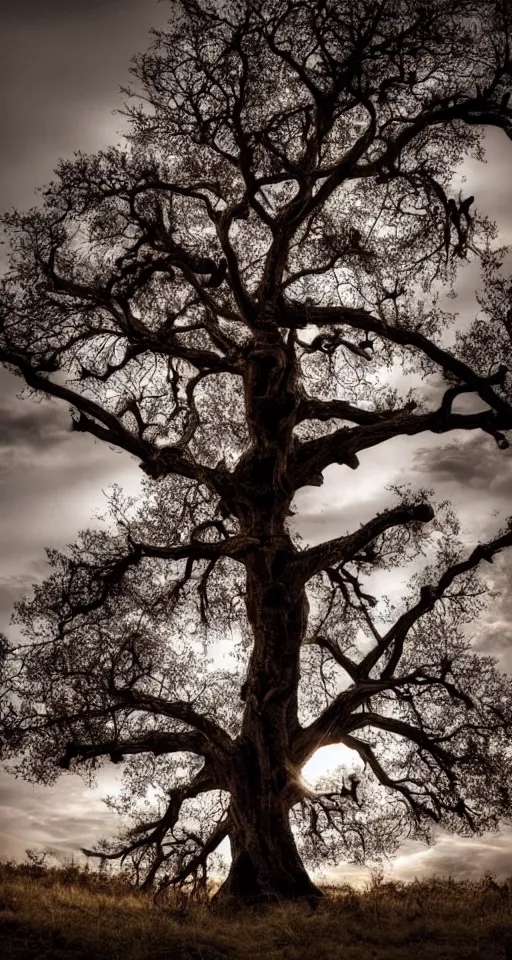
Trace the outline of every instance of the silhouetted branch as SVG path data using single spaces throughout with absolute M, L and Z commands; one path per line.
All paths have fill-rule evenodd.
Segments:
M 403 326 L 397 327 L 375 317 L 368 311 L 356 308 L 308 306 L 290 301 L 282 301 L 279 322 L 283 326 L 289 328 L 302 328 L 310 324 L 322 327 L 334 325 L 345 326 L 377 335 L 383 339 L 404 346 L 408 346 L 418 350 L 444 371 L 454 376 L 465 386 L 469 387 L 503 419 L 503 429 L 512 429 L 512 405 L 491 387 L 497 383 L 502 385 L 506 370 L 501 370 L 491 377 L 482 377 L 466 363 L 435 343 L 419 331 Z
M 119 687 L 112 681 L 110 687 L 110 692 L 114 700 L 141 712 L 158 716 L 165 716 L 185 723 L 193 727 L 207 738 L 212 752 L 217 752 L 225 759 L 231 756 L 233 751 L 233 742 L 231 738 L 215 720 L 195 709 L 192 703 L 183 700 L 173 701 L 147 693 L 140 692 L 132 687 L 127 688 Z
M 382 672 L 382 677 L 391 677 L 402 656 L 405 641 L 410 630 L 424 615 L 433 610 L 436 603 L 442 599 L 456 578 L 476 568 L 482 560 L 492 563 L 493 557 L 502 550 L 512 545 L 512 530 L 485 543 L 478 545 L 466 560 L 462 560 L 446 570 L 435 584 L 425 584 L 420 591 L 420 599 L 400 617 L 377 645 L 366 655 L 361 664 L 361 671 L 366 674 L 375 667 L 388 650 L 392 649 L 391 655 Z
M 166 732 L 154 730 L 141 737 L 127 740 L 117 739 L 101 743 L 88 744 L 78 743 L 72 741 L 67 744 L 65 752 L 59 761 L 59 766 L 68 770 L 73 760 L 81 761 L 106 756 L 114 763 L 122 762 L 126 755 L 136 755 L 144 753 L 151 753 L 157 756 L 183 751 L 203 755 L 208 753 L 208 742 L 205 736 L 198 731 Z
M 356 532 L 331 540 L 310 548 L 302 552 L 296 562 L 301 577 L 305 582 L 327 567 L 340 563 L 346 563 L 372 543 L 378 537 L 390 528 L 411 523 L 425 523 L 433 520 L 434 514 L 431 505 L 424 503 L 411 506 L 399 506 L 381 513 L 365 524 Z

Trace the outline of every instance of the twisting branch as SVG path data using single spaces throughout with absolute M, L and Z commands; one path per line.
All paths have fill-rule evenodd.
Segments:
M 183 577 L 178 582 L 176 593 L 191 577 L 194 563 L 203 560 L 209 560 L 209 573 L 220 558 L 225 557 L 240 560 L 256 546 L 258 542 L 255 538 L 240 536 L 228 537 L 224 540 L 213 542 L 201 541 L 198 537 L 201 527 L 222 526 L 221 522 L 208 523 L 195 527 L 189 543 L 172 546 L 163 546 L 139 543 L 129 539 L 130 552 L 103 567 L 92 566 L 84 563 L 81 569 L 86 570 L 89 575 L 89 591 L 93 588 L 91 598 L 84 601 L 72 600 L 70 589 L 72 582 L 67 586 L 64 595 L 68 608 L 68 613 L 61 623 L 69 622 L 77 616 L 90 613 L 101 608 L 122 582 L 129 569 L 136 566 L 145 558 L 157 558 L 172 561 L 187 560 Z M 76 565 L 72 564 L 72 572 L 76 569 Z
M 377 679 L 363 678 L 354 664 L 353 683 L 346 689 L 339 693 L 315 720 L 299 732 L 294 742 L 293 749 L 296 762 L 302 765 L 320 747 L 344 742 L 345 735 L 353 729 L 357 729 L 361 723 L 361 719 L 367 716 L 367 712 L 359 713 L 360 709 L 365 707 L 374 695 L 391 690 L 395 691 L 415 683 L 421 671 L 415 671 L 404 676 L 390 679 Z
M 354 681 L 353 685 L 338 695 L 316 720 L 299 733 L 294 747 L 298 762 L 304 763 L 308 756 L 322 744 L 344 742 L 347 733 L 362 726 L 374 726 L 400 734 L 420 745 L 426 735 L 419 729 L 387 717 L 382 718 L 368 712 L 354 713 L 376 693 L 412 685 L 438 684 L 444 688 L 451 698 L 462 700 L 469 709 L 473 708 L 472 698 L 446 679 L 446 670 L 441 670 L 440 676 L 432 676 L 421 668 L 405 676 L 395 677 L 395 671 L 400 662 L 407 634 L 419 619 L 434 608 L 436 602 L 442 599 L 453 582 L 457 577 L 472 570 L 483 560 L 490 562 L 497 553 L 512 545 L 512 529 L 489 542 L 478 546 L 467 559 L 459 562 L 445 571 L 436 584 L 422 587 L 419 601 L 402 615 L 392 627 L 358 664 L 354 663 L 339 655 L 333 643 L 319 638 L 320 645 L 326 647 L 334 658 L 349 674 Z M 370 678 L 370 672 L 391 648 L 392 654 L 381 672 L 380 678 Z M 442 761 L 441 753 L 430 750 Z
M 132 687 L 118 687 L 112 678 L 109 685 L 109 691 L 114 700 L 132 708 L 137 711 L 171 718 L 187 724 L 193 727 L 207 739 L 210 751 L 221 756 L 226 761 L 232 757 L 234 749 L 234 742 L 229 735 L 215 720 L 205 714 L 198 712 L 194 707 L 192 702 L 182 700 L 172 701 L 136 690 Z
M 346 735 L 343 742 L 348 747 L 354 750 L 370 768 L 380 784 L 395 791 L 401 795 L 410 807 L 418 822 L 425 816 L 437 823 L 440 818 L 440 814 L 436 808 L 427 804 L 416 796 L 409 785 L 401 780 L 394 779 L 387 773 L 369 745 L 363 741 L 351 735 Z
M 395 326 L 375 317 L 368 311 L 358 308 L 306 305 L 290 300 L 281 300 L 278 323 L 286 328 L 303 328 L 311 324 L 318 326 L 340 325 L 374 334 L 390 342 L 415 348 L 431 360 L 444 371 L 452 375 L 464 385 L 468 387 L 501 416 L 508 426 L 503 428 L 512 429 L 512 406 L 502 395 L 492 388 L 494 384 L 502 385 L 506 371 L 505 367 L 491 378 L 480 376 L 466 363 L 435 343 L 419 331 L 403 326 Z
M 221 822 L 217 824 L 209 836 L 203 843 L 199 852 L 192 857 L 175 875 L 170 877 L 167 884 L 179 885 L 184 883 L 188 878 L 196 873 L 199 869 L 205 865 L 208 856 L 216 850 L 220 844 L 229 834 L 232 827 L 232 822 L 228 814 Z
M 406 408 L 385 418 L 374 415 L 363 419 L 361 425 L 353 428 L 343 427 L 327 435 L 299 444 L 294 457 L 293 476 L 294 490 L 311 482 L 311 478 L 319 475 L 332 463 L 344 464 L 355 470 L 359 464 L 357 453 L 369 449 L 397 436 L 412 436 L 427 431 L 439 434 L 454 430 L 473 430 L 480 429 L 492 436 L 500 449 L 506 449 L 509 444 L 501 430 L 512 430 L 512 406 L 507 414 L 490 410 L 472 414 L 459 414 L 451 412 L 452 403 L 459 394 L 473 392 L 473 387 L 459 386 L 447 390 L 440 408 L 432 413 L 417 415 L 412 413 Z M 353 417 L 357 416 L 359 412 L 353 411 Z M 335 408 L 333 403 L 333 416 Z
M 56 383 L 35 370 L 27 360 L 10 351 L 0 347 L 0 360 L 19 370 L 28 385 L 34 389 L 63 400 L 79 411 L 79 418 L 73 421 L 73 428 L 80 432 L 88 432 L 97 438 L 125 450 L 141 461 L 141 466 L 144 471 L 155 478 L 173 473 L 203 483 L 214 489 L 218 488 L 222 479 L 216 470 L 200 464 L 175 447 L 160 447 L 128 431 L 117 417 L 91 399 L 61 384 Z
M 165 858 L 162 854 L 162 845 L 167 834 L 173 831 L 178 821 L 182 805 L 185 800 L 194 798 L 210 790 L 218 788 L 218 781 L 207 764 L 188 784 L 172 789 L 169 794 L 169 801 L 162 817 L 157 820 L 139 824 L 129 832 L 135 838 L 115 850 L 108 852 L 82 849 L 87 856 L 103 860 L 120 860 L 122 864 L 136 849 L 156 847 L 156 853 L 154 862 L 147 875 L 142 889 L 150 889 L 158 869 Z
M 330 400 L 322 400 L 313 397 L 301 398 L 296 416 L 296 422 L 299 423 L 305 420 L 312 420 L 327 421 L 333 419 L 344 420 L 361 425 L 367 425 L 371 426 L 411 412 L 416 407 L 414 402 L 408 403 L 402 408 L 395 410 L 371 411 L 360 408 L 346 401 L 336 399 Z
M 381 513 L 365 524 L 356 532 L 331 540 L 310 548 L 301 553 L 296 561 L 297 568 L 304 583 L 326 568 L 341 563 L 346 563 L 372 543 L 379 536 L 389 529 L 411 523 L 425 523 L 433 520 L 434 514 L 431 505 L 424 503 L 411 506 L 400 506 Z
M 334 640 L 321 634 L 315 634 L 311 637 L 308 637 L 304 642 L 304 646 L 317 646 L 322 649 L 326 650 L 337 664 L 342 667 L 349 677 L 355 682 L 359 674 L 359 665 L 343 653 Z
M 58 762 L 61 769 L 69 769 L 73 760 L 82 761 L 107 756 L 114 763 L 119 763 L 123 761 L 126 755 L 136 755 L 144 753 L 151 753 L 157 756 L 178 752 L 189 752 L 201 755 L 208 755 L 208 741 L 205 735 L 197 731 L 168 732 L 155 730 L 147 733 L 138 738 L 123 740 L 116 739 L 99 743 L 89 744 L 78 743 L 71 741 L 67 744 L 65 752 Z
M 493 557 L 502 550 L 512 545 L 512 529 L 485 543 L 478 545 L 466 560 L 462 560 L 446 570 L 435 584 L 425 584 L 420 591 L 420 599 L 401 616 L 380 641 L 365 657 L 360 664 L 361 676 L 367 675 L 391 648 L 391 656 L 382 671 L 382 678 L 391 677 L 400 661 L 408 633 L 420 618 L 432 610 L 437 602 L 442 599 L 453 582 L 457 577 L 476 568 L 482 560 L 492 563 Z
M 347 732 L 367 727 L 383 730 L 393 733 L 414 743 L 422 750 L 431 754 L 445 771 L 456 761 L 456 755 L 452 752 L 447 750 L 437 742 L 436 738 L 428 735 L 421 729 L 401 720 L 391 717 L 379 715 L 370 711 L 365 711 L 352 715 Z

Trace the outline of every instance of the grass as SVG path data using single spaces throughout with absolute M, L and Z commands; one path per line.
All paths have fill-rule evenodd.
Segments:
M 405 884 L 376 881 L 360 892 L 348 886 L 326 888 L 327 898 L 314 910 L 306 905 L 295 904 L 235 912 L 177 898 L 155 903 L 152 897 L 140 893 L 124 880 L 84 872 L 75 866 L 48 869 L 40 865 L 0 862 L 0 956 L 5 960 L 221 960 L 429 960 L 512 960 L 512 878 L 501 885 L 488 875 L 477 881 L 434 879 Z

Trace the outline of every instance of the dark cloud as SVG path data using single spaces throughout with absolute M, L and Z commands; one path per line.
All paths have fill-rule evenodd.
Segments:
M 503 451 L 498 450 L 493 440 L 484 434 L 479 433 L 464 439 L 455 438 L 437 448 L 425 448 L 418 450 L 412 471 L 425 473 L 428 477 L 429 482 L 444 484 L 454 484 L 473 491 L 484 492 L 495 500 L 511 500 L 512 486 L 512 450 Z
M 496 534 L 512 511 L 512 450 L 500 451 L 490 437 L 482 433 L 468 434 L 459 432 L 443 443 L 439 437 L 429 438 L 428 446 L 418 448 L 409 469 L 409 475 L 413 483 L 434 488 L 437 498 L 450 500 L 462 524 L 462 532 L 470 545 L 488 539 Z
M 70 419 L 61 406 L 45 401 L 39 403 L 19 402 L 14 405 L 9 401 L 0 397 L 0 478 L 9 468 L 8 461 L 16 463 L 16 454 L 22 458 L 40 451 L 48 451 L 66 441 L 71 429 Z

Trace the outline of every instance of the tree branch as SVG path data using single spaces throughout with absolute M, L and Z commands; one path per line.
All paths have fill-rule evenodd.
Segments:
M 346 735 L 343 739 L 344 745 L 356 751 L 366 765 L 368 765 L 379 782 L 384 786 L 394 790 L 402 795 L 409 805 L 418 820 L 425 815 L 437 822 L 440 818 L 437 812 L 416 798 L 407 784 L 401 781 L 395 780 L 389 776 L 382 766 L 369 745 L 354 736 Z
M 218 723 L 205 714 L 197 712 L 192 703 L 185 701 L 171 701 L 146 693 L 140 692 L 131 687 L 117 687 L 112 680 L 109 687 L 110 694 L 122 703 L 131 707 L 135 710 L 159 716 L 166 716 L 187 724 L 193 727 L 206 738 L 210 745 L 210 750 L 215 754 L 220 754 L 224 761 L 232 756 L 234 747 L 232 739 Z
M 405 612 L 383 637 L 381 641 L 369 652 L 360 664 L 361 675 L 365 676 L 372 670 L 387 651 L 393 646 L 393 652 L 382 673 L 383 678 L 392 676 L 401 658 L 405 641 L 409 632 L 419 619 L 434 608 L 436 602 L 441 599 L 457 577 L 473 569 L 484 559 L 491 564 L 495 554 L 512 545 L 512 529 L 507 532 L 486 543 L 478 545 L 472 552 L 468 558 L 453 565 L 444 572 L 436 584 L 425 585 L 421 588 L 419 601 Z
M 69 769 L 73 760 L 82 761 L 104 756 L 108 756 L 113 763 L 118 763 L 124 760 L 125 755 L 137 755 L 143 753 L 152 753 L 156 756 L 177 752 L 188 752 L 206 756 L 209 752 L 207 738 L 198 731 L 167 732 L 161 731 L 152 731 L 139 738 L 128 740 L 114 740 L 93 744 L 84 744 L 71 741 L 67 744 L 65 752 L 57 764 L 63 769 Z
M 162 817 L 155 821 L 146 822 L 139 825 L 130 831 L 131 835 L 136 835 L 136 839 L 109 853 L 83 849 L 85 855 L 103 860 L 113 860 L 118 859 L 122 862 L 137 849 L 154 845 L 160 850 L 163 841 L 167 833 L 173 830 L 178 820 L 182 804 L 187 799 L 192 799 L 203 793 L 218 787 L 218 783 L 209 766 L 205 765 L 188 785 L 173 788 L 170 792 L 168 805 Z M 155 871 L 151 871 L 146 880 L 143 888 L 148 889 L 154 879 Z M 158 865 L 162 863 L 164 858 L 157 857 Z M 150 875 L 150 883 L 147 883 Z
M 197 871 L 199 867 L 204 865 L 209 855 L 215 851 L 222 841 L 229 835 L 232 825 L 231 819 L 228 815 L 225 819 L 218 823 L 210 835 L 204 843 L 200 851 L 180 870 L 169 880 L 172 885 L 177 885 L 183 883 L 189 876 Z
M 346 563 L 388 529 L 410 523 L 426 523 L 433 519 L 434 513 L 429 504 L 423 503 L 412 506 L 399 506 L 379 514 L 362 526 L 358 531 L 320 544 L 302 552 L 296 560 L 297 567 L 304 582 L 308 580 L 329 566 L 341 563 Z
M 410 412 L 414 409 L 414 404 L 409 404 L 402 408 L 397 410 L 370 411 L 353 405 L 346 401 L 336 399 L 328 400 L 322 400 L 312 397 L 301 398 L 296 415 L 296 422 L 299 423 L 305 420 L 316 420 L 324 422 L 333 419 L 345 420 L 361 425 L 372 426 Z
M 382 716 L 376 713 L 364 711 L 352 715 L 346 732 L 350 733 L 354 730 L 370 727 L 394 733 L 416 744 L 421 750 L 425 750 L 433 756 L 445 772 L 455 762 L 456 756 L 448 751 L 432 738 L 427 735 L 425 731 L 406 722 L 392 717 Z
M 221 479 L 215 469 L 201 465 L 175 447 L 160 447 L 129 432 L 117 417 L 91 399 L 67 387 L 52 381 L 33 368 L 27 360 L 5 349 L 0 347 L 0 360 L 16 368 L 30 387 L 67 402 L 79 411 L 79 419 L 74 421 L 73 428 L 80 432 L 88 432 L 98 438 L 123 449 L 140 460 L 142 469 L 151 476 L 156 478 L 172 473 L 203 483 L 216 490 Z
M 512 430 L 512 406 L 507 414 L 490 410 L 469 414 L 451 413 L 451 405 L 455 397 L 465 392 L 472 392 L 472 387 L 460 386 L 447 390 L 440 409 L 430 413 L 418 415 L 410 413 L 409 407 L 385 417 L 372 414 L 364 417 L 364 412 L 354 409 L 353 416 L 360 416 L 361 425 L 353 428 L 343 427 L 325 436 L 299 444 L 293 459 L 292 471 L 294 490 L 311 482 L 311 478 L 317 478 L 331 463 L 344 464 L 355 470 L 359 466 L 358 453 L 398 436 L 413 436 L 426 431 L 439 434 L 455 430 L 473 430 L 480 429 L 492 436 L 501 450 L 509 446 L 507 438 L 502 434 L 502 430 Z M 326 406 L 326 411 L 336 409 L 334 401 Z M 342 407 L 338 407 L 339 413 L 344 412 Z
M 337 325 L 346 326 L 379 336 L 383 339 L 404 346 L 416 348 L 443 370 L 451 374 L 481 397 L 492 409 L 497 411 L 509 425 L 508 429 L 512 428 L 512 405 L 491 387 L 496 383 L 502 384 L 507 371 L 503 369 L 491 378 L 480 376 L 466 363 L 432 341 L 419 331 L 402 326 L 395 326 L 375 317 L 368 311 L 356 308 L 307 305 L 282 299 L 279 312 L 279 325 L 288 328 L 303 328 L 309 325 L 326 326 Z

